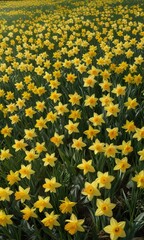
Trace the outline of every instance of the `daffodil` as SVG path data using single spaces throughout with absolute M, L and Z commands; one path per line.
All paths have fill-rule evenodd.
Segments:
M 89 172 L 95 172 L 95 170 L 93 166 L 92 165 L 92 160 L 85 161 L 87 160 L 83 159 L 82 158 L 82 163 L 77 165 L 77 168 L 81 169 L 82 170 L 83 170 L 84 175 L 88 173 Z
M 77 127 L 78 127 L 79 123 L 73 123 L 70 119 L 67 125 L 65 125 L 65 127 L 68 131 L 69 134 L 71 134 L 75 132 L 79 132 L 79 131 Z
M 128 163 L 128 161 L 127 157 L 125 157 L 121 159 L 116 158 L 115 160 L 116 164 L 116 167 L 115 165 L 114 170 L 119 170 L 124 173 L 124 171 L 125 173 L 127 169 L 130 168 L 131 165 Z
M 106 129 L 108 133 L 108 137 L 112 140 L 112 139 L 116 139 L 118 135 L 118 127 L 114 127 L 116 128 L 106 128 Z
M 20 211 L 23 213 L 23 219 L 25 220 L 29 220 L 30 217 L 35 218 L 37 218 L 38 217 L 36 213 L 35 212 L 35 208 L 30 208 L 30 207 L 26 205 L 24 209 Z
M 19 174 L 19 172 L 18 171 L 14 172 L 11 170 L 10 169 L 9 175 L 8 173 L 6 180 L 7 178 L 7 180 L 11 186 L 19 181 L 20 181 Z
M 49 228 L 51 230 L 56 226 L 60 226 L 59 222 L 57 220 L 59 216 L 60 215 L 54 214 L 54 212 L 53 210 L 50 214 L 46 212 L 45 215 L 46 217 L 42 220 L 41 221 L 44 225 L 44 226 Z
M 73 148 L 77 150 L 82 150 L 82 148 L 83 148 L 87 145 L 82 141 L 82 137 L 81 137 L 77 139 L 73 139 L 72 149 Z
M 56 193 L 56 188 L 58 188 L 62 185 L 60 183 L 56 182 L 56 177 L 52 177 L 51 179 L 45 178 L 45 184 L 43 184 L 43 188 L 45 189 L 45 192 L 49 192 L 48 191 Z
M 94 93 L 93 95 L 89 96 L 90 95 L 86 95 L 86 99 L 85 100 L 84 105 L 90 107 L 90 108 L 94 108 L 97 104 L 98 98 L 97 99 Z
M 27 145 L 28 144 L 24 142 L 24 139 L 18 140 L 15 139 L 15 144 L 11 146 L 15 149 L 16 152 L 20 150 L 24 150 L 25 152 L 25 148 Z
M 140 161 L 143 161 L 144 159 L 144 149 L 140 151 L 138 151 L 138 154 L 140 155 L 140 159 L 139 157 Z
M 9 136 L 10 137 L 11 136 L 12 128 L 8 127 L 7 123 L 5 127 L 1 129 L 1 134 L 5 137 Z
M 111 175 L 108 174 L 108 172 L 103 173 L 99 171 L 98 171 L 97 175 L 97 179 L 96 180 L 99 185 L 99 188 L 105 187 L 103 188 L 110 189 L 111 187 L 111 183 L 114 179 L 115 177 Z
M 65 228 L 64 229 L 70 233 L 68 234 L 74 235 L 76 232 L 81 231 L 79 232 L 84 232 L 85 230 L 82 225 L 84 222 L 84 220 L 82 219 L 77 219 L 77 218 L 73 213 L 68 221 L 67 219 L 66 222 L 68 222 L 65 226 Z
M 10 201 L 10 195 L 12 195 L 13 191 L 11 191 L 9 187 L 4 188 L 0 187 L 0 201 L 6 201 L 4 200 L 9 201 Z
M 99 139 L 96 139 L 94 143 L 88 148 L 93 151 L 94 151 L 94 154 L 96 154 L 104 152 L 104 143 L 100 142 Z
M 104 122 L 105 124 L 105 122 L 103 118 L 103 114 L 98 115 L 97 113 L 94 113 L 93 117 L 90 118 L 89 121 L 92 122 L 93 126 L 101 126 Z
M 0 156 L 0 160 L 2 161 L 6 159 L 10 159 L 12 156 L 12 154 L 11 154 L 9 149 L 1 149 Z
M 80 100 L 82 97 L 76 92 L 73 94 L 69 94 L 69 101 L 72 105 L 72 106 L 76 105 L 80 105 Z
M 55 153 L 49 154 L 50 153 L 46 153 L 45 157 L 41 160 L 44 162 L 44 166 L 46 166 L 50 165 L 52 167 L 56 166 L 55 165 L 55 161 L 58 159 L 55 157 Z
M 60 211 L 64 214 L 65 213 L 72 213 L 72 209 L 76 204 L 76 202 L 74 202 L 70 201 L 66 196 L 65 199 L 60 201 L 62 202 L 59 207 Z
M 95 129 L 91 126 L 89 126 L 88 130 L 85 130 L 84 133 L 87 137 L 87 138 L 92 140 L 100 131 L 101 130 Z
M 112 214 L 112 209 L 115 208 L 116 204 L 111 203 L 110 198 L 108 198 L 104 200 L 100 199 L 97 199 L 96 204 L 98 208 L 97 209 L 95 213 L 96 216 L 100 216 L 104 215 L 110 217 L 112 217 L 113 213 Z
M 87 197 L 89 200 L 90 202 L 92 200 L 94 196 L 100 196 L 101 194 L 99 190 L 98 189 L 98 182 L 96 181 L 91 182 L 93 183 L 86 182 L 85 185 L 84 189 L 82 190 L 82 194 L 86 196 L 87 196 Z
M 12 224 L 13 223 L 11 219 L 13 216 L 14 215 L 9 215 L 4 212 L 5 211 L 0 210 L 0 224 L 3 228 L 4 227 L 9 224 Z
M 30 194 L 29 196 L 30 188 L 31 187 L 25 188 L 25 189 L 20 186 L 19 187 L 19 191 L 16 191 L 15 194 L 15 199 L 18 200 L 20 200 L 23 204 L 26 200 L 30 200 Z
M 35 173 L 34 169 L 33 171 L 32 169 L 32 165 L 30 164 L 26 166 L 22 164 L 20 169 L 19 172 L 21 176 L 21 178 L 25 178 L 26 177 L 28 179 L 30 179 L 31 175 Z
M 117 146 L 115 146 L 115 145 L 111 143 L 112 144 L 106 144 L 104 148 L 104 155 L 109 158 L 110 157 L 116 158 L 115 157 L 115 156 L 117 152 Z
M 125 233 L 124 229 L 126 222 L 124 221 L 118 222 L 113 218 L 111 218 L 110 223 L 111 224 L 105 227 L 104 226 L 104 230 L 105 232 L 110 234 L 110 239 L 112 240 L 116 240 L 120 237 L 122 238 L 126 237 L 126 233 Z
M 141 170 L 140 172 L 135 175 L 135 176 L 131 179 L 137 183 L 137 187 L 140 188 L 144 188 L 144 170 Z
M 140 128 L 136 128 L 136 132 L 133 136 L 133 138 L 135 138 L 139 141 L 143 139 L 144 137 L 144 127 Z
M 131 141 L 125 142 L 123 139 L 121 146 L 120 144 L 117 148 L 122 151 L 122 153 L 123 155 L 127 155 L 133 151 L 133 147 L 131 145 Z
M 56 145 L 58 148 L 62 143 L 63 145 L 63 141 L 64 135 L 59 135 L 58 133 L 54 133 L 54 136 L 50 138 L 50 141 Z
M 44 198 L 45 197 L 39 196 L 38 195 L 38 200 L 34 203 L 34 207 L 39 209 L 39 212 L 41 212 L 45 209 L 43 208 L 52 208 L 52 206 L 50 202 L 48 201 L 50 201 L 50 197 L 49 196 Z

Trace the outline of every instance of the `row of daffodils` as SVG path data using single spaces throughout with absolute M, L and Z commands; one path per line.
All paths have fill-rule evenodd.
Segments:
M 6 239 L 55 239 L 67 240 L 107 239 L 116 240 L 120 238 L 130 240 L 142 226 L 144 187 L 144 118 L 143 114 L 144 106 L 144 84 L 142 79 L 144 34 L 142 21 L 143 13 L 143 3 L 129 6 L 122 2 L 102 1 L 61 2 L 53 8 L 37 9 L 35 13 L 27 14 L 25 18 L 14 19 L 10 14 L 8 20 L 4 17 L 0 19 L 0 158 L 0 235 Z M 23 11 L 21 8 L 16 11 Z

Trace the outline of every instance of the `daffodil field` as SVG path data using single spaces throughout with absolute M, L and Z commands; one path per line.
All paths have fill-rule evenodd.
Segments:
M 42 0 L 40 1 L 0 1 L 0 8 L 0 240 L 115 240 L 120 239 L 131 240 L 135 237 L 144 235 L 144 83 L 143 78 L 144 62 L 143 58 L 144 36 L 143 22 L 144 14 L 144 2 L 139 0 L 85 0 L 81 1 L 71 0 Z

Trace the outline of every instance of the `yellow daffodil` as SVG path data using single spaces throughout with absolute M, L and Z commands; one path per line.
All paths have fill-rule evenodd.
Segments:
M 94 154 L 96 154 L 104 152 L 104 143 L 100 142 L 99 139 L 96 139 L 94 143 L 88 148 L 93 151 L 94 151 Z
M 86 196 L 87 196 L 87 197 L 89 200 L 90 202 L 92 200 L 94 196 L 100 196 L 101 194 L 97 187 L 98 186 L 98 182 L 96 181 L 91 182 L 93 183 L 86 182 L 85 185 L 84 189 L 82 190 L 82 194 Z
M 12 157 L 12 154 L 11 154 L 9 149 L 1 149 L 0 156 L 0 160 L 2 161 L 6 159 L 8 159 Z
M 123 155 L 127 155 L 133 151 L 133 147 L 131 145 L 131 141 L 125 142 L 126 141 L 122 141 L 122 144 L 117 147 L 117 148 L 121 150 Z
M 55 161 L 58 159 L 55 157 L 55 153 L 49 154 L 50 153 L 46 153 L 45 158 L 42 159 L 43 163 L 44 161 L 44 166 L 46 166 L 50 165 L 52 167 L 56 166 L 55 165 Z
M 77 168 L 81 169 L 82 170 L 83 170 L 84 175 L 88 173 L 89 172 L 95 172 L 95 170 L 93 166 L 92 165 L 92 160 L 85 161 L 87 160 L 83 159 L 82 158 L 82 163 L 77 165 Z
M 78 128 L 77 128 L 79 124 L 80 123 L 73 123 L 70 119 L 68 123 L 68 124 L 64 126 L 68 131 L 69 134 L 75 133 L 79 132 Z
M 114 179 L 115 177 L 108 174 L 108 172 L 103 173 L 99 171 L 98 170 L 97 176 L 97 180 L 96 180 L 99 185 L 99 188 L 105 187 L 103 188 L 110 189 L 111 187 L 111 183 Z
M 135 138 L 139 141 L 143 139 L 144 137 L 144 127 L 140 128 L 136 128 L 136 132 L 133 136 L 133 138 Z
M 45 197 L 39 196 L 38 195 L 38 200 L 34 203 L 34 207 L 39 209 L 39 212 L 41 212 L 45 209 L 43 208 L 52 208 L 52 206 L 49 201 L 50 201 L 50 197 L 49 196 L 44 198 Z
M 125 157 L 121 159 L 116 158 L 115 160 L 116 164 L 116 167 L 115 165 L 114 170 L 119 170 L 124 173 L 131 165 L 128 163 L 128 161 L 127 157 Z
M 22 164 L 20 169 L 19 172 L 21 176 L 21 178 L 25 178 L 26 177 L 28 179 L 30 179 L 31 175 L 35 173 L 34 169 L 33 171 L 32 169 L 32 165 L 30 164 L 26 166 Z
M 26 205 L 24 209 L 20 211 L 23 213 L 23 219 L 26 220 L 30 220 L 28 219 L 32 217 L 33 218 L 37 218 L 38 217 L 36 213 L 34 212 L 35 210 L 35 208 L 31 208 Z
M 46 217 L 41 221 L 44 225 L 44 226 L 49 228 L 51 230 L 54 228 L 52 227 L 59 226 L 60 226 L 59 222 L 57 220 L 59 216 L 60 215 L 54 214 L 54 211 L 50 213 L 50 214 L 46 212 L 45 215 Z
M 84 224 L 84 220 L 82 219 L 77 219 L 77 218 L 73 213 L 70 218 L 70 220 L 66 220 L 66 222 L 68 222 L 65 226 L 65 228 L 64 229 L 69 232 L 69 234 L 73 235 L 77 232 L 79 232 L 77 231 L 83 232 L 85 231 L 83 227 L 82 226 L 83 222 Z
M 140 159 L 139 157 L 140 161 L 143 161 L 144 159 L 144 149 L 140 151 L 138 151 L 138 154 L 140 155 Z
M 98 208 L 97 209 L 95 213 L 96 216 L 100 216 L 104 215 L 110 217 L 112 217 L 113 213 L 112 214 L 112 209 L 115 208 L 116 204 L 111 203 L 110 198 L 108 198 L 104 200 L 100 199 L 97 199 L 96 204 Z
M 94 113 L 93 117 L 90 118 L 89 121 L 92 122 L 93 126 L 101 126 L 103 122 L 104 124 L 105 122 L 103 118 L 103 114 L 98 115 L 97 113 Z
M 82 141 L 82 137 L 81 137 L 77 139 L 73 139 L 72 149 L 73 148 L 77 150 L 82 150 L 82 148 L 83 148 L 87 145 Z
M 45 184 L 43 184 L 43 188 L 45 189 L 45 192 L 49 192 L 48 191 L 56 193 L 56 188 L 58 188 L 62 185 L 60 183 L 56 182 L 56 177 L 54 177 L 50 179 L 46 178 L 45 179 Z
M 106 144 L 104 148 L 104 155 L 109 158 L 110 157 L 116 158 L 115 157 L 115 156 L 118 151 L 117 150 L 117 146 L 116 146 L 112 143 L 110 144 Z
M 7 176 L 7 180 L 11 186 L 19 181 L 20 181 L 19 174 L 19 172 L 18 171 L 14 172 L 11 170 L 10 170 L 9 174 Z
M 76 202 L 74 202 L 70 201 L 66 196 L 65 199 L 60 201 L 62 202 L 59 207 L 60 211 L 64 214 L 65 213 L 72 213 L 72 209 L 76 204 Z
M 16 152 L 20 150 L 24 150 L 25 152 L 25 148 L 27 145 L 28 144 L 24 142 L 24 139 L 18 140 L 15 139 L 15 143 L 12 147 L 14 148 Z
M 64 135 L 60 135 L 56 133 L 55 133 L 53 137 L 50 138 L 50 141 L 56 145 L 58 148 L 62 143 L 63 145 L 63 141 L 62 141 L 64 137 Z
M 124 238 L 126 235 L 125 231 L 124 230 L 124 229 L 126 222 L 122 221 L 123 222 L 118 222 L 113 218 L 111 218 L 110 223 L 111 224 L 105 227 L 104 226 L 104 230 L 105 232 L 110 234 L 110 239 L 113 240 L 117 240 L 119 237 Z
M 4 227 L 8 224 L 12 224 L 13 223 L 11 219 L 13 216 L 14 215 L 9 215 L 4 212 L 5 211 L 0 210 L 0 224 L 3 228 Z
M 9 136 L 10 137 L 11 136 L 12 128 L 8 127 L 8 125 L 5 126 L 5 127 L 1 129 L 1 134 L 5 137 Z
M 135 177 L 134 177 L 131 179 L 137 183 L 137 187 L 140 188 L 144 188 L 144 170 L 140 171 L 137 175 L 136 173 Z
M 25 188 L 25 189 L 20 186 L 19 187 L 19 191 L 16 191 L 15 194 L 15 199 L 18 200 L 20 200 L 23 204 L 25 201 L 26 200 L 30 200 L 30 198 L 29 194 L 30 188 L 28 187 L 29 188 Z
M 9 201 L 10 201 L 10 195 L 14 192 L 12 191 L 11 191 L 9 187 L 4 188 L 0 187 L 0 201 L 6 201 L 4 200 Z
M 116 139 L 118 135 L 118 128 L 116 127 L 114 128 L 106 128 L 106 129 L 108 133 L 108 137 L 112 140 L 112 139 Z
M 72 105 L 72 106 L 76 105 L 80 105 L 80 100 L 82 97 L 76 92 L 73 94 L 69 94 L 69 99 L 70 97 L 69 101 Z

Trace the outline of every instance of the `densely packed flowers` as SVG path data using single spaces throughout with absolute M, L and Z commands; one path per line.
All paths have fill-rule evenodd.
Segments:
M 79 239 L 107 239 L 116 240 L 121 238 L 130 240 L 143 225 L 144 153 L 144 126 L 143 121 L 144 99 L 144 84 L 142 76 L 144 35 L 142 19 L 143 15 L 143 3 L 127 4 L 120 0 L 116 2 L 106 0 L 84 1 L 59 1 L 55 4 L 53 0 L 40 2 L 19 2 L 16 8 L 8 2 L 5 7 L 1 4 L 0 9 L 2 17 L 0 21 L 0 185 L 0 235 L 6 239 L 19 239 L 23 238 L 40 239 Z M 34 8 L 34 4 L 40 8 Z M 9 13 L 5 10 L 9 7 Z

